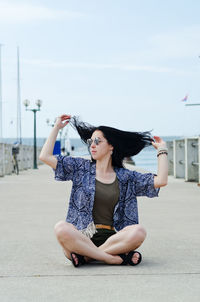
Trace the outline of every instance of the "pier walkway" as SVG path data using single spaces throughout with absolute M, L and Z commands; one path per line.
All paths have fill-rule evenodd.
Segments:
M 127 266 L 114 266 L 98 263 L 83 266 L 77 269 L 72 266 L 70 261 L 66 261 L 61 248 L 57 243 L 54 233 L 54 226 L 57 221 L 65 219 L 67 204 L 71 187 L 71 182 L 54 182 L 53 171 L 48 167 L 43 165 L 37 170 L 22 171 L 19 176 L 13 175 L 0 178 L 0 262 L 0 302 L 30 302 L 34 301 L 41 302 L 83 301 L 108 302 L 112 301 L 129 302 L 166 302 L 200 302 L 200 187 L 195 183 L 187 183 L 182 180 L 170 177 L 168 186 L 161 189 L 159 197 L 151 199 L 143 197 L 138 198 L 140 222 L 147 230 L 147 238 L 139 250 L 143 256 L 143 260 L 141 264 L 135 267 Z

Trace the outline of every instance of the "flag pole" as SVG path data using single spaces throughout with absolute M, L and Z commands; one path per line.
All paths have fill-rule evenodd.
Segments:
M 21 101 L 20 84 L 20 73 L 19 56 L 19 46 L 17 46 L 17 139 L 21 145 L 22 143 L 21 126 Z

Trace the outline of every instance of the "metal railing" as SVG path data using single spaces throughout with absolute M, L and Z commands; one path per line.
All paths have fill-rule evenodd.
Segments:
M 200 183 L 200 137 L 190 137 L 192 138 L 188 138 L 176 140 L 169 142 L 167 142 L 168 150 L 169 171 L 169 175 L 172 175 L 177 178 L 184 178 L 186 182 L 187 181 L 192 181 Z

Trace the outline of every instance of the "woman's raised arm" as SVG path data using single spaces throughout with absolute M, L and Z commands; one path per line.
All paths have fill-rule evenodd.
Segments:
M 53 155 L 53 151 L 55 143 L 59 130 L 65 127 L 68 123 L 71 117 L 72 116 L 63 114 L 57 118 L 54 126 L 42 149 L 40 154 L 39 159 L 45 163 L 46 164 L 55 169 L 56 169 L 57 164 L 57 160 L 55 156 Z
M 158 150 L 158 155 L 157 153 L 158 159 L 158 167 L 157 176 L 154 177 L 154 187 L 156 188 L 164 186 L 166 186 L 168 182 L 168 167 L 167 150 L 166 143 L 159 137 L 158 136 L 154 136 L 155 142 L 152 142 L 152 144 L 154 147 L 154 148 Z

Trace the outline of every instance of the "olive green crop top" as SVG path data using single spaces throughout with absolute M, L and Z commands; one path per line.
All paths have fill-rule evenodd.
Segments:
M 94 200 L 93 213 L 93 219 L 95 224 L 101 224 L 113 226 L 113 214 L 116 203 L 117 204 L 119 197 L 119 186 L 117 176 L 114 182 L 110 184 L 106 184 L 101 182 L 96 179 L 95 196 Z

